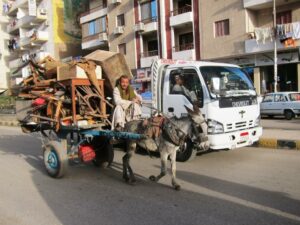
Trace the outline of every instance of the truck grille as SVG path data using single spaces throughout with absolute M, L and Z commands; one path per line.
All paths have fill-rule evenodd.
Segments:
M 243 129 L 251 127 L 253 127 L 253 120 L 249 120 L 251 121 L 242 121 L 235 123 L 230 123 L 226 124 L 227 131 L 230 131 Z

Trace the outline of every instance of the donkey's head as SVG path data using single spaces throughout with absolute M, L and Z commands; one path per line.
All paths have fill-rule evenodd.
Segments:
M 192 138 L 195 142 L 198 142 L 201 148 L 205 150 L 206 150 L 209 148 L 209 144 L 207 134 L 207 125 L 205 120 L 199 108 L 195 105 L 194 104 L 193 109 L 191 109 L 186 106 L 185 107 L 192 122 L 193 133 Z

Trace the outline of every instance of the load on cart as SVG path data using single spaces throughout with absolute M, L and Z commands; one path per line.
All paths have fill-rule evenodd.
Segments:
M 20 122 L 22 130 L 27 133 L 34 132 L 40 132 L 42 139 L 42 146 L 44 154 L 44 164 L 49 175 L 53 177 L 61 177 L 66 173 L 70 159 L 76 162 L 92 162 L 97 165 L 102 165 L 106 166 L 112 163 L 114 155 L 110 138 L 140 139 L 144 136 L 135 133 L 125 132 L 116 132 L 111 130 L 110 116 L 114 106 L 107 100 L 106 95 L 111 96 L 112 91 L 117 79 L 122 75 L 133 77 L 123 55 L 116 53 L 98 50 L 90 54 L 79 60 L 68 63 L 63 63 L 55 60 L 49 56 L 39 62 L 29 59 L 19 70 L 27 66 L 30 70 L 30 75 L 23 80 L 18 91 L 18 100 L 16 104 L 17 116 Z

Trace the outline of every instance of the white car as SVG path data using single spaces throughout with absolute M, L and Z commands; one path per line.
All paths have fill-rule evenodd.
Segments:
M 300 92 L 277 92 L 275 93 L 269 93 L 265 95 L 260 105 L 261 107 L 260 111 L 262 116 L 265 115 L 270 117 L 282 115 L 288 120 L 289 120 L 299 115 L 300 115 Z

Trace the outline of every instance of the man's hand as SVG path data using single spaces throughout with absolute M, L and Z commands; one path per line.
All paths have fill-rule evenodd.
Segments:
M 135 103 L 140 104 L 141 102 L 139 98 L 134 98 L 132 101 Z

